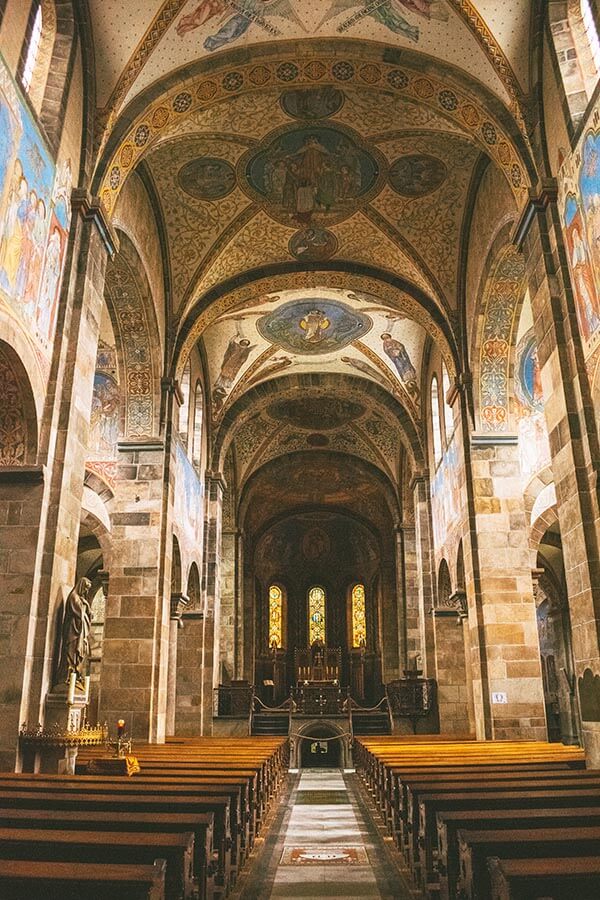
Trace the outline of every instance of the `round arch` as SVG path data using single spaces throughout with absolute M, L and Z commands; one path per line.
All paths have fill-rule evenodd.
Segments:
M 33 391 L 24 363 L 10 344 L 0 339 L 0 393 L 2 397 L 0 412 L 0 466 L 22 466 L 34 464 L 37 458 L 38 444 L 38 422 Z
M 292 46 L 276 42 L 253 47 L 252 61 L 235 50 L 224 53 L 219 60 L 203 59 L 159 80 L 136 97 L 120 115 L 107 139 L 94 179 L 93 190 L 99 194 L 107 212 L 111 215 L 127 175 L 158 142 L 167 138 L 195 113 L 244 92 L 307 84 L 358 85 L 366 91 L 385 89 L 427 106 L 457 127 L 494 160 L 504 173 L 520 208 L 526 203 L 528 185 L 534 181 L 535 168 L 519 125 L 493 93 L 452 65 L 436 61 L 441 75 L 423 74 L 422 55 L 410 49 L 403 50 L 401 67 L 389 58 L 386 45 L 372 42 L 366 51 L 364 43 L 350 39 L 335 40 L 335 54 L 321 41 L 307 40 L 291 42 Z

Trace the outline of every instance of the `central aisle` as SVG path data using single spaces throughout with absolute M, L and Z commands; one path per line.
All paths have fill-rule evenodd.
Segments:
M 238 895 L 243 900 L 258 898 L 294 898 L 298 900 L 312 900 L 317 897 L 360 898 L 407 898 L 413 896 L 395 863 L 394 858 L 373 821 L 360 793 L 356 775 L 328 769 L 302 770 L 292 788 L 287 806 L 282 805 L 263 847 Z

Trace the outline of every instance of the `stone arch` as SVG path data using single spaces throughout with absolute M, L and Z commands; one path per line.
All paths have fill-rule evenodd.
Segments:
M 13 348 L 4 341 L 0 340 L 0 466 L 22 466 L 35 464 L 37 456 L 38 434 L 38 422 L 32 386 L 22 360 Z
M 475 357 L 475 383 L 479 386 L 476 398 L 476 420 L 480 431 L 501 433 L 509 431 L 511 422 L 511 386 L 514 350 L 513 346 L 518 317 L 525 291 L 525 262 L 521 253 L 511 244 L 498 250 L 492 261 L 482 294 L 480 317 L 481 321 Z
M 158 427 L 160 374 L 159 363 L 155 349 L 160 346 L 159 330 L 148 278 L 138 252 L 131 240 L 124 232 L 119 232 L 120 244 L 119 252 L 107 266 L 105 286 L 105 296 L 112 322 L 116 341 L 119 366 L 123 375 L 124 405 L 121 416 L 121 433 L 127 441 L 154 436 Z
M 542 540 L 549 529 L 559 523 L 558 511 L 555 504 L 545 509 L 535 520 L 532 524 L 530 532 L 529 544 L 532 554 L 533 563 L 534 565 Z
M 249 390 L 227 409 L 214 438 L 212 458 L 212 467 L 214 471 L 223 471 L 225 457 L 238 427 L 248 418 L 256 414 L 257 410 L 266 406 L 275 399 L 296 396 L 300 390 L 306 390 L 302 375 L 286 375 L 268 381 Z M 424 459 L 421 438 L 418 427 L 412 417 L 399 400 L 389 394 L 375 383 L 348 375 L 314 374 L 311 380 L 313 387 L 323 390 L 330 388 L 338 395 L 342 392 L 354 397 L 361 393 L 386 413 L 396 418 L 407 436 L 407 448 L 416 467 L 422 467 Z
M 358 84 L 365 90 L 388 90 L 430 107 L 464 132 L 501 167 L 520 208 L 526 202 L 528 185 L 534 173 L 534 165 L 518 125 L 492 93 L 452 66 L 438 61 L 441 75 L 423 74 L 421 53 L 403 49 L 402 68 L 387 58 L 387 47 L 373 43 L 367 51 L 372 60 L 366 65 L 364 45 L 359 58 L 354 40 L 337 39 L 335 56 L 327 47 L 308 40 L 293 42 L 293 46 L 273 42 L 253 48 L 252 60 L 244 59 L 237 51 L 224 53 L 220 60 L 202 59 L 182 70 L 174 88 L 171 80 L 161 79 L 138 95 L 114 124 L 106 143 L 94 181 L 94 187 L 109 214 L 113 211 L 120 191 L 129 173 L 158 142 L 166 139 L 193 114 L 240 93 L 307 84 Z
M 300 768 L 302 760 L 302 746 L 306 740 L 313 736 L 317 741 L 319 736 L 313 733 L 317 727 L 327 733 L 320 736 L 333 738 L 338 740 L 340 748 L 340 765 L 344 768 L 348 768 L 352 765 L 350 741 L 350 736 L 347 732 L 347 724 L 342 725 L 329 719 L 321 720 L 299 724 L 295 733 L 291 735 L 291 743 L 290 768 Z
M 465 576 L 464 553 L 463 541 L 461 537 L 458 546 L 456 559 L 455 582 L 455 591 L 460 591 L 464 592 L 465 588 Z

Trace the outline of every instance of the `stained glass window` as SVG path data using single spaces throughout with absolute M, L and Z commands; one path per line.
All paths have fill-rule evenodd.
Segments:
M 41 42 L 43 21 L 42 20 L 42 6 L 40 1 L 37 7 L 29 41 L 29 43 L 21 77 L 22 84 L 26 91 L 29 91 L 31 84 Z
M 269 589 L 269 647 L 281 648 L 283 643 L 283 593 L 280 587 L 276 585 L 271 585 Z
M 352 590 L 352 646 L 356 648 L 366 645 L 366 608 L 365 589 L 363 584 L 356 584 Z
M 449 374 L 445 364 L 442 364 L 442 385 L 444 401 L 444 409 L 445 429 L 446 443 L 449 443 L 455 428 L 453 407 L 448 404 L 446 399 L 451 386 L 450 381 Z
M 313 587 L 309 592 L 309 645 L 311 645 L 316 641 L 321 641 L 325 644 L 325 625 L 326 597 L 324 589 L 320 587 Z

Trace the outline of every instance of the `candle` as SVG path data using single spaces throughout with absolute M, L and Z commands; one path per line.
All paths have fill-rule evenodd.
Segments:
M 125 720 L 123 719 L 119 719 L 117 723 L 117 728 L 118 738 L 122 738 L 125 728 Z
M 74 702 L 75 697 L 76 679 L 76 672 L 71 670 L 69 681 L 69 685 L 67 699 L 67 703 L 71 706 Z
M 87 704 L 89 703 L 90 689 L 90 684 L 91 678 L 88 674 L 85 678 L 85 703 Z

